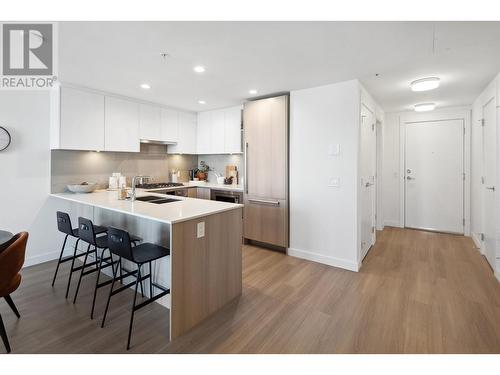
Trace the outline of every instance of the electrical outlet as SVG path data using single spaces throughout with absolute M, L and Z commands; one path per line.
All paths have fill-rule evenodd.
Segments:
M 201 238 L 205 236 L 205 222 L 201 222 L 197 223 L 197 238 Z

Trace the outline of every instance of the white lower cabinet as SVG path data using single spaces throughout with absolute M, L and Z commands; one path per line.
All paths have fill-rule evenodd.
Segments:
M 139 131 L 139 105 L 131 101 L 112 97 L 105 97 L 105 151 L 136 152 L 140 152 Z
M 103 95 L 89 91 L 80 90 L 66 87 L 62 87 L 60 93 L 60 97 L 56 95 L 54 100 L 59 100 L 59 106 L 55 109 L 58 113 L 60 117 L 53 121 L 59 120 L 58 124 L 53 125 L 52 129 L 59 134 L 52 135 L 52 148 L 72 150 L 94 150 L 99 151 L 104 150 L 104 112 L 105 100 Z

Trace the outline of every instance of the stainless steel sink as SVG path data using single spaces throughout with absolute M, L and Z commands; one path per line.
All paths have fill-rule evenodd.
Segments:
M 165 198 L 156 196 L 152 196 L 150 195 L 148 196 L 136 197 L 136 200 L 150 203 L 159 204 L 169 203 L 179 201 L 178 199 Z

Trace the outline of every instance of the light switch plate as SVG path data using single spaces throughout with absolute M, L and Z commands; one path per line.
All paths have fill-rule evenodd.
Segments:
M 334 176 L 336 177 L 330 177 L 328 184 L 329 187 L 340 187 L 340 177 Z
M 328 155 L 331 156 L 338 156 L 340 153 L 340 144 L 330 144 L 328 148 Z
M 197 238 L 201 238 L 205 236 L 205 222 L 201 222 L 197 223 Z

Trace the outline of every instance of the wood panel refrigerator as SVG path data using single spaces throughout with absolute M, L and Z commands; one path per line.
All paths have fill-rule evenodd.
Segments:
M 284 249 L 288 248 L 289 238 L 288 170 L 289 95 L 282 95 L 274 97 L 247 102 L 244 106 L 244 137 L 245 151 L 244 234 L 245 239 L 279 247 Z

